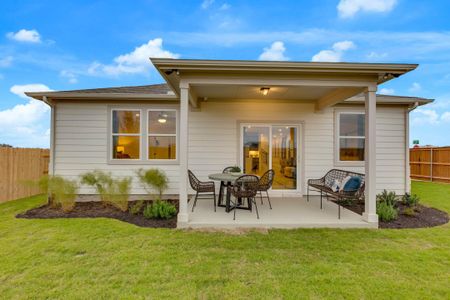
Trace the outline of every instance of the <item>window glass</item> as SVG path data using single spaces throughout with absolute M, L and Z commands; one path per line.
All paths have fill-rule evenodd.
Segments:
M 140 133 L 140 111 L 130 111 L 114 110 L 112 120 L 113 118 L 113 133 L 136 134 Z
M 149 111 L 148 122 L 148 129 L 151 134 L 176 134 L 176 111 Z
M 341 114 L 340 117 L 340 136 L 364 136 L 365 134 L 364 121 L 364 115 L 362 114 Z
M 360 113 L 339 113 L 339 131 L 338 135 L 339 157 L 339 161 L 364 161 L 365 133 L 365 115 Z
M 176 136 L 150 136 L 148 139 L 149 151 L 148 155 L 149 155 L 148 159 L 176 159 Z
M 140 111 L 136 110 L 112 110 L 112 159 L 140 159 L 140 135 L 141 137 L 140 128 Z
M 176 111 L 170 110 L 166 111 L 162 109 L 157 111 L 148 111 L 148 159 L 152 160 L 165 159 L 176 159 L 177 124 L 176 115 Z
M 342 161 L 363 161 L 364 159 L 364 147 L 365 139 L 353 138 L 341 138 L 340 140 L 340 144 L 339 159 Z

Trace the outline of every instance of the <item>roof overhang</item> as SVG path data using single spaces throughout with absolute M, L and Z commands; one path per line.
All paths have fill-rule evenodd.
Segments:
M 56 100 L 117 100 L 125 100 L 123 99 L 132 100 L 170 100 L 174 101 L 179 100 L 177 96 L 173 94 L 151 94 L 141 93 L 143 94 L 135 93 L 88 93 L 66 92 L 25 92 L 26 95 L 35 99 L 43 101 L 47 98 L 47 101 Z
M 345 77 L 365 78 L 369 79 L 377 84 L 380 84 L 402 75 L 417 68 L 418 64 L 362 63 L 340 63 L 318 62 L 296 62 L 225 60 L 202 60 L 180 59 L 158 58 L 149 58 L 161 75 L 168 83 L 175 92 L 179 93 L 180 80 L 182 76 L 190 76 L 198 74 L 202 74 L 212 76 L 232 76 L 238 74 L 241 76 L 258 76 L 258 78 L 276 77 L 279 78 L 284 76 L 291 78 L 297 76 L 315 76 L 315 78 L 330 77 L 328 78 L 347 76 Z

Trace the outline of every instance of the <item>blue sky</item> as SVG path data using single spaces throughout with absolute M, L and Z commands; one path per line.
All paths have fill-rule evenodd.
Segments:
M 186 1 L 82 1 L 3 1 L 0 5 L 0 142 L 20 146 L 49 147 L 49 111 L 47 107 L 24 96 L 24 91 L 73 89 L 158 83 L 163 81 L 148 61 L 147 56 L 213 59 L 251 59 L 277 60 L 420 63 L 417 70 L 381 86 L 378 92 L 399 95 L 426 97 L 436 99 L 435 103 L 418 109 L 411 114 L 411 139 L 419 139 L 421 144 L 450 145 L 450 12 L 449 1 L 393 0 L 250 1 L 213 0 Z

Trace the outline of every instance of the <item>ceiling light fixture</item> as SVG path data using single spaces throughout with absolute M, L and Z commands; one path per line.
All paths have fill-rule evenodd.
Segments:
M 268 87 L 262 87 L 261 86 L 260 91 L 263 96 L 266 96 L 269 92 L 270 88 Z
M 158 122 L 163 124 L 167 122 L 167 119 L 168 115 L 166 114 L 160 114 L 158 118 Z

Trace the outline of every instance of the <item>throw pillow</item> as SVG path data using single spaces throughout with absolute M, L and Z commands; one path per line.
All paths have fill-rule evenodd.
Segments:
M 347 183 L 352 177 L 353 176 L 347 176 L 342 180 L 341 187 L 344 188 Z
M 362 181 L 360 176 L 353 176 L 345 185 L 343 188 L 344 192 L 349 192 L 357 190 L 360 186 Z
M 332 191 L 334 192 L 338 192 L 340 188 L 340 184 L 339 180 L 335 179 L 331 187 Z

